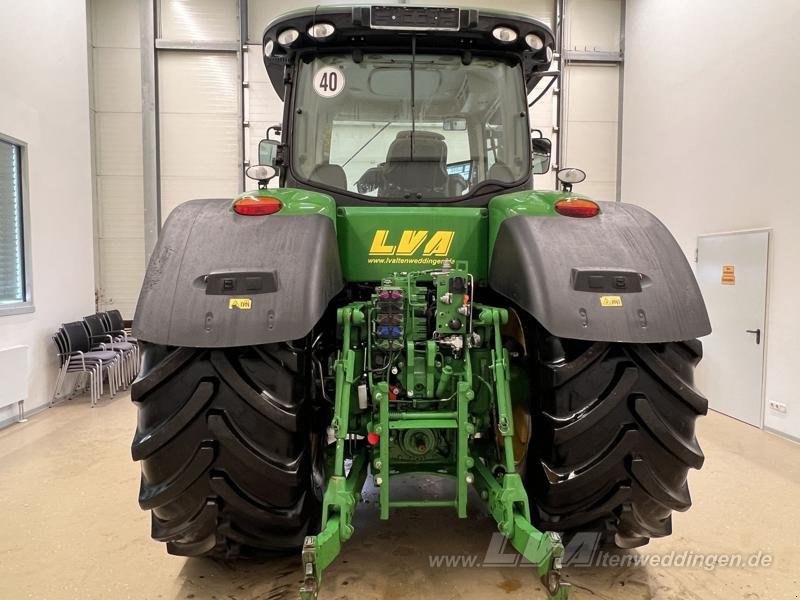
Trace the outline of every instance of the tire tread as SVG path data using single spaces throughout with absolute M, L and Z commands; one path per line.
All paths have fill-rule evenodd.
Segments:
M 536 520 L 542 528 L 570 533 L 595 529 L 602 530 L 622 547 L 634 547 L 671 533 L 671 512 L 687 510 L 692 503 L 686 478 L 689 468 L 700 469 L 705 458 L 693 432 L 696 418 L 707 413 L 707 401 L 693 385 L 693 369 L 702 357 L 702 344 L 697 340 L 648 345 L 564 340 L 564 355 L 553 356 L 553 338 L 549 338 L 534 361 L 538 388 L 533 411 L 533 440 L 530 445 L 526 483 L 537 512 Z
M 152 515 L 151 537 L 166 544 L 169 553 L 184 556 L 213 556 L 226 558 L 287 552 L 299 549 L 306 534 L 315 530 L 319 517 L 319 497 L 312 488 L 310 447 L 309 385 L 304 354 L 286 344 L 230 349 L 168 348 L 144 344 L 143 372 L 132 387 L 132 398 L 140 413 L 132 445 L 132 457 L 142 465 L 139 504 Z

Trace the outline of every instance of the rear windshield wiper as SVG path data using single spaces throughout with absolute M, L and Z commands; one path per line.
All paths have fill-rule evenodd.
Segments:
M 342 167 L 344 167 L 375 139 L 379 135 L 393 123 L 393 121 L 389 121 L 380 129 L 368 140 L 359 148 L 343 163 Z

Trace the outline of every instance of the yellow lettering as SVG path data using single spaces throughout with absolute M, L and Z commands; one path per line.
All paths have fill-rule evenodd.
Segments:
M 395 246 L 389 245 L 387 243 L 389 232 L 388 230 L 376 230 L 369 252 L 370 254 L 387 255 L 393 254 L 395 250 Z
M 434 255 L 441 256 L 447 256 L 454 237 L 455 231 L 436 231 L 424 247 L 423 254 L 425 256 L 430 256 Z
M 406 256 L 413 255 L 421 246 L 427 237 L 428 233 L 426 230 L 421 230 L 417 231 L 413 230 L 405 230 L 402 234 L 396 253 L 397 255 Z

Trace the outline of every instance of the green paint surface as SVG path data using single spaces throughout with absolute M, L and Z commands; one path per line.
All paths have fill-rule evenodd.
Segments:
M 489 216 L 486 208 L 444 207 L 340 207 L 337 212 L 337 227 L 340 253 L 344 275 L 347 281 L 378 281 L 394 273 L 428 270 L 439 267 L 445 259 L 468 262 L 470 271 L 477 280 L 486 279 L 488 270 L 487 253 Z
M 413 272 L 438 268 L 445 259 L 468 262 L 470 271 L 477 281 L 486 281 L 493 247 L 502 222 L 517 215 L 562 218 L 555 210 L 554 205 L 564 198 L 588 198 L 582 195 L 568 192 L 531 190 L 499 195 L 492 198 L 487 208 L 424 206 L 375 206 L 337 207 L 331 196 L 310 190 L 291 188 L 251 190 L 238 196 L 271 196 L 280 200 L 284 206 L 274 217 L 315 214 L 321 214 L 331 219 L 336 227 L 343 273 L 346 281 L 379 281 L 397 272 Z

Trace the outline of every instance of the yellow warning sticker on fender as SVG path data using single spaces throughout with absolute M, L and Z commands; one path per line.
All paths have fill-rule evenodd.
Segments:
M 620 296 L 600 296 L 600 303 L 602 307 L 623 307 L 622 297 Z
M 249 298 L 230 298 L 229 301 L 228 308 L 234 310 L 250 310 L 252 307 L 252 300 Z

